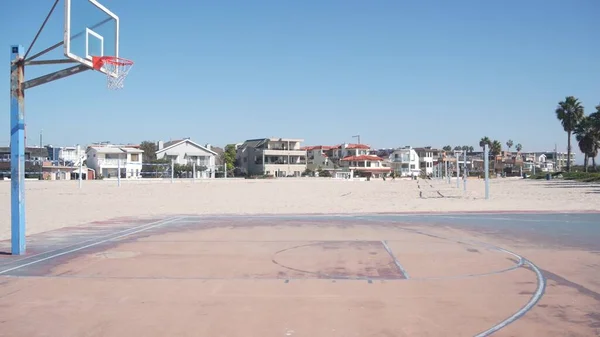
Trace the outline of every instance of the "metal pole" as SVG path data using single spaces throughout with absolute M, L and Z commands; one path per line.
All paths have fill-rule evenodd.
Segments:
M 24 48 L 20 45 L 11 45 L 10 82 L 10 110 L 11 132 L 10 150 L 11 152 L 11 254 L 18 255 L 24 254 L 26 250 L 25 203 L 25 191 L 24 187 L 25 167 L 25 138 L 24 131 L 25 127 L 24 116 L 24 61 L 23 56 Z
M 174 161 L 172 158 L 171 165 L 171 183 L 173 183 L 174 179 Z
M 195 182 L 196 178 L 196 164 L 197 163 L 193 162 L 193 182 Z
M 227 164 L 225 161 L 224 166 L 224 178 L 227 178 Z
M 121 185 L 121 158 L 118 158 L 118 172 L 117 177 L 118 187 L 122 186 Z
M 81 190 L 82 186 L 82 168 L 83 162 L 81 154 L 80 146 L 78 144 L 77 147 L 77 154 L 79 162 L 79 174 L 78 181 L 79 187 Z
M 456 187 L 459 188 L 460 186 L 460 167 L 459 163 L 460 155 L 458 152 L 455 152 L 456 164 L 456 176 L 457 174 L 456 181 Z
M 43 165 L 44 159 L 40 160 L 40 180 L 43 180 Z M 42 145 L 43 143 L 43 130 L 41 130 L 40 133 L 40 155 L 41 155 L 43 147 Z M 41 159 L 41 156 L 40 157 Z
M 464 190 L 466 193 L 467 189 L 467 180 L 468 176 L 467 167 L 467 151 L 464 151 L 464 168 L 463 173 L 464 171 L 463 180 Z
M 484 146 L 484 169 L 485 175 L 484 173 L 485 181 L 485 199 L 489 199 L 489 151 L 488 146 L 486 143 Z
M 449 158 L 446 157 L 445 163 L 446 179 L 449 185 L 451 183 L 450 179 L 449 168 L 449 166 L 450 168 L 449 163 L 447 159 Z

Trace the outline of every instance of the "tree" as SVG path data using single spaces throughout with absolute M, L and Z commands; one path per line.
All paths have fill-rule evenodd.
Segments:
M 472 153 L 473 151 L 474 153 L 474 147 L 473 146 L 469 146 L 468 151 Z
M 502 151 L 502 145 L 499 140 L 494 140 L 490 146 L 490 153 L 495 156 L 499 155 Z
M 584 116 L 584 108 L 578 100 L 578 99 L 573 96 L 567 96 L 565 100 L 558 103 L 558 106 L 555 111 L 557 119 L 561 122 L 564 130 L 567 134 L 568 138 L 567 147 L 567 164 L 566 171 L 569 172 L 570 168 L 571 146 L 571 142 L 572 134 L 576 126 L 580 123 Z
M 143 154 L 144 162 L 152 162 L 156 160 L 156 155 L 157 147 L 155 142 L 149 141 L 142 141 L 139 148 L 145 152 Z
M 454 149 L 456 151 L 458 151 L 462 149 L 462 147 L 460 146 L 455 146 Z
M 486 136 L 480 139 L 479 145 L 484 151 L 484 145 L 488 145 L 488 149 L 491 148 L 491 143 L 492 145 L 491 139 L 490 141 L 489 137 Z
M 580 151 L 584 154 L 584 168 L 587 173 L 589 161 L 591 157 L 594 170 L 596 170 L 596 165 L 595 158 L 598 154 L 600 147 L 600 105 L 596 107 L 597 112 L 590 114 L 590 116 L 585 116 L 576 126 L 573 131 L 576 137 Z
M 513 147 L 513 143 L 514 144 L 512 140 L 508 140 L 506 143 L 507 147 L 508 147 L 508 151 L 510 152 L 512 147 Z
M 234 169 L 235 168 L 236 160 L 236 153 L 235 144 L 229 144 L 225 146 L 224 157 L 224 162 L 225 162 L 227 166 L 227 170 L 230 171 Z
M 519 143 L 518 143 L 515 148 L 516 148 L 517 152 L 521 152 L 522 149 L 522 145 Z
M 447 145 L 442 148 L 442 149 L 447 152 L 450 152 L 452 149 L 453 148 L 449 145 Z

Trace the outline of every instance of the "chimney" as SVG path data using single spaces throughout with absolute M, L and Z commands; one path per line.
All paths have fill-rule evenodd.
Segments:
M 208 142 L 205 146 L 206 149 L 211 150 L 213 150 L 211 148 L 211 144 L 209 143 Z
M 164 147 L 164 142 L 161 140 L 157 142 L 157 150 L 159 150 L 159 151 L 163 149 Z

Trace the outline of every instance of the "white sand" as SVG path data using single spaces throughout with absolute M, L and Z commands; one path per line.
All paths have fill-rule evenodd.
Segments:
M 115 181 L 84 181 L 81 191 L 76 181 L 26 181 L 26 213 L 27 233 L 32 234 L 68 226 L 73 226 L 125 216 L 149 217 L 161 215 L 194 214 L 262 214 L 291 213 L 358 213 L 381 212 L 453 211 L 499 211 L 522 210 L 567 211 L 600 210 L 600 185 L 590 185 L 559 181 L 532 181 L 515 178 L 491 180 L 491 200 L 484 200 L 484 180 L 473 179 L 468 181 L 468 192 L 464 194 L 462 184 L 458 190 L 454 179 L 450 185 L 442 181 L 418 180 L 403 180 L 343 181 L 324 178 L 289 179 L 267 180 L 224 179 L 196 181 L 176 181 L 172 184 L 168 181 L 123 181 L 120 189 Z M 0 213 L 4 215 L 0 221 L 0 240 L 10 238 L 10 181 L 1 181 L 0 186 Z M 438 189 L 444 197 L 438 196 Z M 422 190 L 424 198 L 419 197 Z

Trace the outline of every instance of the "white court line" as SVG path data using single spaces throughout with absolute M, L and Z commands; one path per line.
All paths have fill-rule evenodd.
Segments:
M 113 233 L 95 238 L 89 239 L 82 242 L 70 245 L 60 248 L 53 250 L 32 255 L 18 259 L 14 262 L 17 262 L 31 259 L 38 256 L 43 255 L 50 254 L 54 252 L 70 248 L 71 247 L 77 246 L 84 243 L 93 241 L 106 238 L 118 234 L 123 233 L 143 227 L 153 225 L 165 221 L 170 220 L 175 218 L 169 218 L 165 219 L 159 220 L 147 223 Z M 13 264 L 11 263 L 7 263 L 3 265 Z
M 398 268 L 404 275 L 406 279 L 409 279 L 410 278 L 408 273 L 407 272 L 400 263 L 393 253 L 391 249 L 388 245 L 386 241 L 382 240 L 381 242 L 385 249 L 391 257 Z
M 574 221 L 568 220 L 560 220 L 538 219 L 524 219 L 515 217 L 513 218 L 489 217 L 480 217 L 476 215 L 460 216 L 433 215 L 426 216 L 432 218 L 450 219 L 469 220 L 492 220 L 505 221 L 528 222 L 551 222 L 566 223 L 570 223 Z M 591 221 L 586 221 L 576 220 L 573 222 L 582 223 L 591 223 Z
M 182 218 L 183 217 L 176 217 L 169 220 L 165 220 L 162 222 L 157 223 L 153 225 L 146 225 L 146 227 L 120 235 L 116 236 L 112 236 L 103 240 L 79 247 L 63 252 L 59 253 L 40 259 L 30 262 L 26 263 L 7 269 L 0 271 L 0 275 L 25 267 L 45 261 L 64 255 L 95 246 L 105 243 L 109 241 L 119 239 L 127 236 L 145 231 L 154 228 L 168 224 Z

